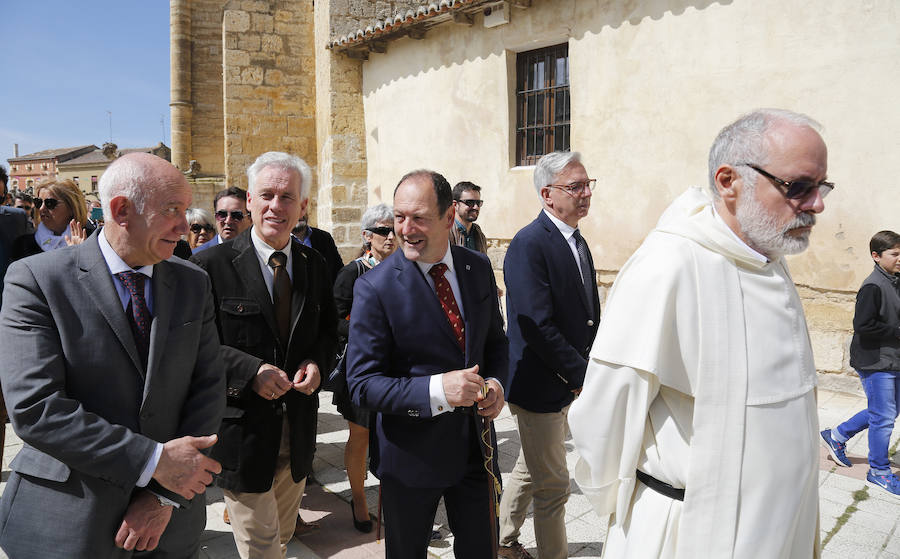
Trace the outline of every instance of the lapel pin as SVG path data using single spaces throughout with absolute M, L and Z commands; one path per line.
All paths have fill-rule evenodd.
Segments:
M 465 267 L 467 271 L 470 271 L 471 269 L 470 265 L 467 264 Z

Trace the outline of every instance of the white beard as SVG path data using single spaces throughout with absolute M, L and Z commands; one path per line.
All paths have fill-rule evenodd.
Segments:
M 799 227 L 809 227 L 816 223 L 815 215 L 811 213 L 801 213 L 787 224 L 779 227 L 776 218 L 765 209 L 756 196 L 755 188 L 745 191 L 738 201 L 736 211 L 736 218 L 749 244 L 758 251 L 771 258 L 783 255 L 800 253 L 808 247 L 809 241 L 809 230 L 799 235 L 789 235 L 788 232 Z

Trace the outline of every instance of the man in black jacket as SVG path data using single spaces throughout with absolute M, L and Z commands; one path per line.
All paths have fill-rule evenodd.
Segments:
M 248 170 L 249 186 L 247 200 L 254 226 L 231 241 L 193 255 L 192 260 L 208 272 L 212 283 L 227 380 L 227 409 L 213 454 L 224 468 L 216 483 L 225 489 L 225 499 L 240 557 L 280 559 L 294 531 L 297 511 L 307 476 L 311 471 L 316 435 L 317 394 L 322 372 L 330 367 L 336 342 L 336 316 L 331 289 L 332 282 L 323 258 L 317 252 L 292 239 L 290 231 L 306 208 L 311 179 L 309 167 L 298 157 L 277 151 L 262 154 Z

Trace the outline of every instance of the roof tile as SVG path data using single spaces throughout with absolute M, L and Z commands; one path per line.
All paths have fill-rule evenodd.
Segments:
M 395 15 L 376 22 L 364 28 L 333 39 L 326 47 L 330 48 L 349 48 L 379 37 L 390 32 L 398 31 L 402 27 L 420 23 L 451 11 L 455 11 L 487 2 L 484 0 L 441 0 L 437 2 L 432 2 L 426 5 L 421 5 L 415 10 L 410 9 L 405 12 L 400 12 Z

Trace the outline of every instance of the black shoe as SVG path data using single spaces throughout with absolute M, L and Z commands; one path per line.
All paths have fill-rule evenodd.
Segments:
M 368 520 L 362 521 L 357 521 L 355 515 L 355 509 L 353 500 L 351 499 L 350 503 L 351 509 L 351 514 L 353 522 L 354 528 L 358 531 L 364 533 L 370 533 L 373 528 L 373 523 L 370 517 Z

